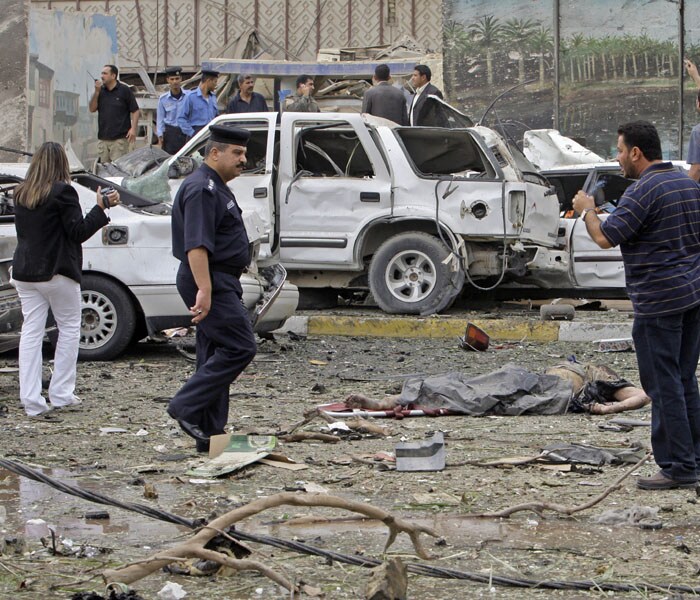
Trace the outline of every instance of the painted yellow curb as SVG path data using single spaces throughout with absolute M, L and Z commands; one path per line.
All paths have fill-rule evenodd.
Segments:
M 335 316 L 310 316 L 308 320 L 308 335 L 326 335 L 372 337 L 438 338 L 463 337 L 468 320 L 448 318 L 422 318 L 418 317 L 370 318 Z M 542 342 L 557 341 L 559 333 L 559 324 L 551 321 L 546 322 L 536 319 L 484 319 L 470 321 L 486 332 L 494 340 L 515 341 L 526 340 Z

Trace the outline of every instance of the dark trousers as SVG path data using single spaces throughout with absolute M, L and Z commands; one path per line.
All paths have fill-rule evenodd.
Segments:
M 162 149 L 172 155 L 178 152 L 184 145 L 187 141 L 187 137 L 178 126 L 164 125 L 163 142 Z
M 255 357 L 257 347 L 248 312 L 242 303 L 240 283 L 236 277 L 226 273 L 212 272 L 212 303 L 210 312 L 196 327 L 196 371 L 171 400 L 168 411 L 172 416 L 197 425 L 209 436 L 223 433 L 228 419 L 229 399 L 229 386 Z M 197 292 L 197 287 L 189 267 L 181 264 L 176 279 L 178 291 L 188 307 L 194 306 Z
M 700 468 L 700 397 L 696 375 L 700 351 L 700 306 L 681 313 L 657 318 L 636 318 L 633 327 L 633 335 L 637 356 L 641 385 L 652 401 L 652 419 L 651 442 L 655 460 L 664 475 L 674 480 L 687 482 L 696 481 Z

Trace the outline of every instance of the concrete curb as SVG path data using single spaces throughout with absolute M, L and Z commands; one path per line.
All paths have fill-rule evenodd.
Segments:
M 294 315 L 278 332 L 290 331 L 302 335 L 327 336 L 381 337 L 416 338 L 457 338 L 464 336 L 467 319 L 448 317 L 361 317 L 333 315 L 313 316 Z M 539 319 L 510 317 L 495 319 L 470 319 L 471 322 L 480 327 L 495 341 L 527 341 L 544 343 L 557 341 L 576 342 L 586 342 L 604 339 L 631 338 L 632 323 L 606 323 L 566 321 L 543 321 Z

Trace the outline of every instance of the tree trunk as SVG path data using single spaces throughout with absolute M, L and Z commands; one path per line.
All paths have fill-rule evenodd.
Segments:
M 603 81 L 607 81 L 608 77 L 607 72 L 607 59 L 605 53 L 601 53 L 601 58 L 603 73 Z
M 525 80 L 525 63 L 523 54 L 521 53 L 519 58 L 518 61 L 518 73 L 519 83 L 523 83 Z
M 539 56 L 539 76 L 540 86 L 544 88 L 545 82 L 545 72 L 544 55 Z
M 493 58 L 491 49 L 487 48 L 486 52 L 487 72 L 487 82 L 489 85 L 493 85 Z

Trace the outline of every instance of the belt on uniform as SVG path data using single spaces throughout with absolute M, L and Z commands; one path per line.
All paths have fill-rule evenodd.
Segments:
M 177 132 L 182 133 L 182 132 L 179 126 L 175 125 L 165 124 L 164 127 L 167 131 L 167 129 L 173 130 Z
M 241 267 L 237 267 L 223 263 L 210 263 L 210 268 L 212 271 L 221 272 L 235 276 L 236 278 L 240 278 L 245 269 Z

